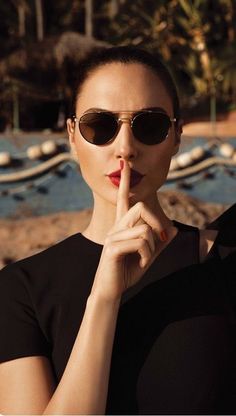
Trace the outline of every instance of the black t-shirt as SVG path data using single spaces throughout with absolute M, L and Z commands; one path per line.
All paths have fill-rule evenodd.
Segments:
M 134 288 L 128 289 L 122 297 L 117 323 L 112 358 L 106 413 L 113 414 L 236 414 L 236 389 L 235 294 L 234 275 L 229 272 L 231 266 L 236 264 L 235 256 L 231 255 L 223 262 L 216 256 L 209 256 L 207 263 L 199 264 L 199 233 L 197 229 L 177 223 L 179 231 L 171 243 L 167 246 Z M 41 355 L 49 357 L 55 377 L 58 383 L 67 363 L 82 320 L 102 250 L 102 246 L 85 238 L 82 234 L 78 233 L 40 253 L 5 267 L 0 273 L 0 362 L 7 361 L 21 357 Z

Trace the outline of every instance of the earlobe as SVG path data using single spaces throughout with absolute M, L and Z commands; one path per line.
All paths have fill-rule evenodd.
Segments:
M 73 148 L 75 144 L 74 133 L 74 125 L 71 119 L 69 119 L 71 118 L 67 119 L 67 130 L 70 144 L 71 148 Z
M 74 143 L 74 125 L 72 119 L 70 118 L 68 118 L 66 124 L 67 122 L 67 130 L 70 142 L 72 142 L 73 141 Z
M 71 154 L 73 159 L 77 162 L 78 162 L 78 157 L 76 149 L 74 134 L 74 127 L 73 122 L 70 118 L 68 119 L 67 120 L 67 130 L 70 144 Z

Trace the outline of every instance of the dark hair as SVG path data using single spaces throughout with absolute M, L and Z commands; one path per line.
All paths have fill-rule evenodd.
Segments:
M 75 114 L 76 101 L 84 82 L 94 70 L 104 65 L 116 62 L 125 64 L 134 63 L 139 63 L 144 65 L 154 71 L 164 84 L 173 102 L 174 116 L 178 119 L 180 116 L 180 108 L 179 99 L 176 87 L 171 75 L 167 68 L 156 55 L 138 47 L 130 46 L 119 46 L 117 47 L 112 47 L 93 51 L 80 63 L 78 71 L 78 76 L 75 89 L 74 90 L 74 94 L 72 99 L 71 114 Z

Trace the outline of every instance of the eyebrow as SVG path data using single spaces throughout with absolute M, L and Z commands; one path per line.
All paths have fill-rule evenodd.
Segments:
M 128 111 L 131 112 L 136 113 L 142 111 L 153 110 L 162 112 L 166 114 L 167 114 L 167 112 L 164 108 L 160 107 L 145 107 L 137 110 L 132 111 Z M 94 111 L 109 112 L 113 112 L 117 113 L 121 112 L 125 112 L 128 110 L 113 111 L 106 109 L 94 107 L 93 108 L 89 108 L 89 109 L 85 111 L 85 113 Z

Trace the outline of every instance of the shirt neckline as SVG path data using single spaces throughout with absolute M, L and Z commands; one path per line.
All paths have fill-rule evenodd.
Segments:
M 183 230 L 181 227 L 182 225 L 182 223 L 180 223 L 177 221 L 173 220 L 173 225 L 177 228 L 177 232 L 176 234 L 167 246 L 162 250 L 160 254 L 166 250 L 169 246 L 173 242 L 177 239 Z M 88 244 L 102 248 L 103 248 L 104 245 L 96 242 L 83 235 L 81 231 L 79 234 L 82 239 Z M 186 227 L 194 228 L 196 227 L 193 227 L 186 225 Z M 185 227 L 185 224 L 184 225 Z

